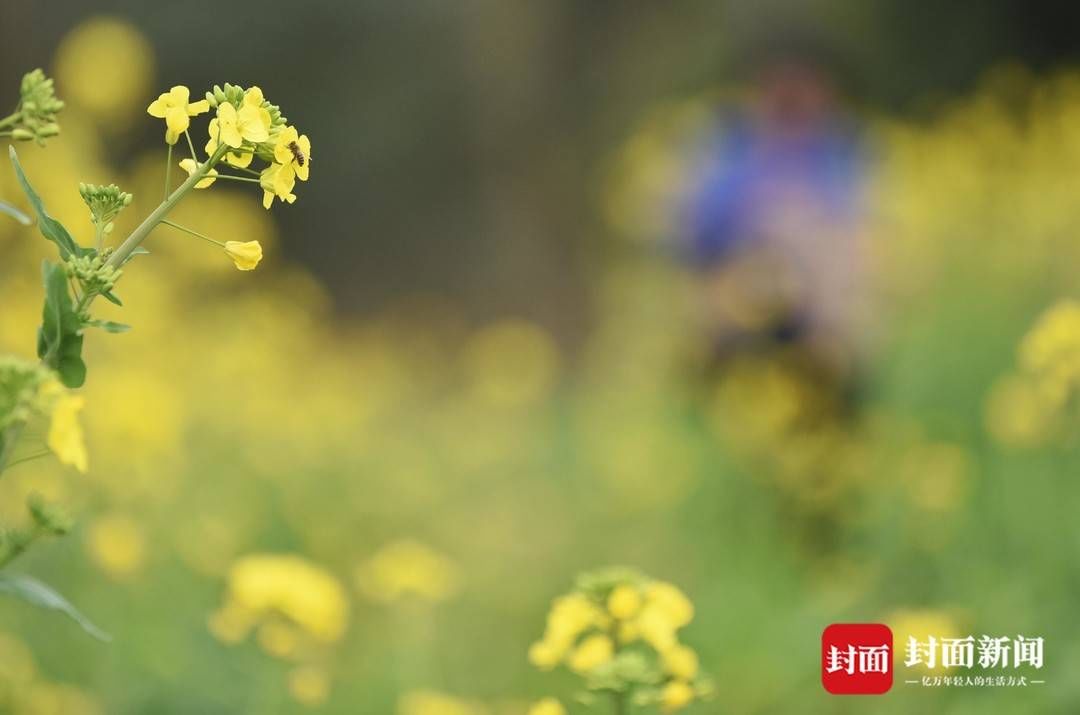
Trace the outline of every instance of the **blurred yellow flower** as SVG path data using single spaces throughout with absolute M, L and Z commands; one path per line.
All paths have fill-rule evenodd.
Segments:
M 325 670 L 312 666 L 301 666 L 289 672 L 287 681 L 289 694 L 299 703 L 309 707 L 315 707 L 323 704 L 327 701 L 330 691 L 330 679 Z
M 232 241 L 226 241 L 224 245 L 224 249 L 226 253 L 233 261 L 237 269 L 243 271 L 249 271 L 254 270 L 261 260 L 263 256 L 261 244 L 257 240 L 244 242 Z
M 162 94 L 148 106 L 147 111 L 151 116 L 164 119 L 166 123 L 166 141 L 170 144 L 175 144 L 182 133 L 186 131 L 190 125 L 190 118 L 209 111 L 209 104 L 207 100 L 200 100 L 189 104 L 190 91 L 187 87 L 178 85 L 171 88 L 169 92 Z
M 598 633 L 585 638 L 570 655 L 567 661 L 568 667 L 575 672 L 583 675 L 588 673 L 611 660 L 614 655 L 614 644 L 610 637 Z
M 461 586 L 461 579 L 458 568 L 451 560 L 417 541 L 409 540 L 399 540 L 386 545 L 356 570 L 356 583 L 361 593 L 373 600 L 390 603 L 410 597 L 429 602 L 443 601 L 457 594 Z
M 614 588 L 608 598 L 607 605 L 609 613 L 615 618 L 621 620 L 626 620 L 634 617 L 640 609 L 642 604 L 642 596 L 637 587 L 627 584 L 621 584 Z
M 677 680 L 666 684 L 662 690 L 661 697 L 661 707 L 664 713 L 674 712 L 683 709 L 692 702 L 695 696 L 694 690 L 688 683 Z
M 691 681 L 697 676 L 699 668 L 699 661 L 696 651 L 684 645 L 678 645 L 662 653 L 662 661 L 665 672 L 677 679 L 685 681 Z
M 119 17 L 97 16 L 80 23 L 61 40 L 54 63 L 56 80 L 64 91 L 64 99 L 76 107 L 90 113 L 106 127 L 129 122 L 135 109 L 147 94 L 154 74 L 155 61 L 152 48 L 142 33 L 128 21 Z M 107 68 L 108 81 L 101 81 L 102 68 Z
M 548 697 L 533 704 L 528 711 L 527 715 L 567 715 L 567 711 L 560 701 L 554 698 Z
M 489 715 L 489 710 L 482 705 L 459 698 L 432 691 L 416 691 L 403 695 L 398 702 L 397 715 Z
M 261 648 L 270 655 L 280 658 L 288 658 L 295 653 L 300 639 L 296 627 L 289 623 L 281 620 L 272 619 L 264 622 L 258 627 L 256 639 Z
M 81 425 L 78 420 L 78 413 L 83 409 L 85 402 L 83 398 L 64 392 L 57 397 L 53 409 L 47 439 L 48 447 L 62 463 L 73 467 L 84 474 L 88 468 L 88 458 Z
M 145 539 L 142 528 L 134 519 L 123 515 L 111 515 L 98 518 L 88 527 L 86 545 L 92 559 L 110 576 L 121 578 L 135 574 L 142 566 L 146 557 Z
M 211 169 L 207 172 L 206 177 L 196 183 L 194 189 L 203 189 L 212 185 L 215 181 L 218 174 L 217 169 Z M 180 161 L 179 166 L 190 176 L 195 173 L 198 165 L 194 159 L 188 158 Z
M 329 643 L 338 641 L 344 633 L 348 621 L 349 606 L 344 590 L 338 581 L 330 573 L 298 556 L 266 554 L 255 554 L 238 559 L 230 569 L 227 598 L 219 619 L 211 618 L 211 628 L 229 636 L 262 618 L 276 614 L 286 617 L 317 640 Z

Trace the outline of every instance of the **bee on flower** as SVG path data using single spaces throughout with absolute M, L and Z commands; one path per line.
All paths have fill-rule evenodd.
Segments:
M 673 584 L 651 579 L 631 569 L 611 568 L 579 576 L 574 591 L 554 599 L 542 638 L 529 648 L 529 662 L 543 671 L 562 665 L 583 678 L 587 691 L 608 697 L 616 713 L 620 713 L 630 706 L 658 706 L 664 713 L 677 712 L 711 693 L 711 685 L 700 674 L 698 653 L 679 641 L 679 632 L 693 620 L 694 604 Z M 536 713 L 564 713 L 561 704 L 550 698 L 536 704 L 533 709 Z

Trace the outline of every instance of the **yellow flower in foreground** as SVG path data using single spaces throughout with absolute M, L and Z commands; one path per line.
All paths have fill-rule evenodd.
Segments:
M 646 601 L 648 605 L 657 608 L 675 629 L 682 628 L 690 623 L 694 615 L 694 606 L 687 596 L 677 587 L 669 583 L 661 582 L 654 582 L 646 588 Z
M 699 658 L 694 650 L 684 645 L 678 645 L 663 653 L 662 660 L 665 672 L 680 680 L 690 681 L 696 677 L 699 669 Z
M 300 704 L 311 707 L 322 705 L 328 698 L 330 687 L 330 681 L 326 672 L 322 669 L 310 666 L 295 668 L 288 675 L 288 689 L 291 696 Z
M 195 185 L 194 189 L 203 189 L 208 187 L 214 183 L 218 174 L 217 169 L 210 169 L 205 178 L 199 181 Z M 188 158 L 179 162 L 180 167 L 186 171 L 190 177 L 196 170 L 198 165 L 194 159 Z
M 273 163 L 261 171 L 260 178 L 260 184 L 263 189 L 263 207 L 269 210 L 275 196 L 283 201 L 291 204 L 296 201 L 296 196 L 291 192 L 295 185 L 295 173 L 290 166 Z
M 545 671 L 554 669 L 561 661 L 566 651 L 566 646 L 556 643 L 549 639 L 545 639 L 536 642 L 531 645 L 528 651 L 528 659 L 531 664 L 537 668 Z
M 557 699 L 548 697 L 541 700 L 534 704 L 529 710 L 527 715 L 568 715 L 565 708 Z
M 233 148 L 240 148 L 244 141 L 259 143 L 267 141 L 269 137 L 270 116 L 266 109 L 245 103 L 238 111 L 230 102 L 224 102 L 218 106 L 217 115 L 218 122 L 217 127 L 220 133 L 220 141 Z
M 227 241 L 224 245 L 224 249 L 227 254 L 234 262 L 237 269 L 243 271 L 247 271 L 254 270 L 263 257 L 261 245 L 258 241 L 239 242 L 237 241 Z
M 146 111 L 152 116 L 165 119 L 166 125 L 166 141 L 170 144 L 175 144 L 181 134 L 187 130 L 190 124 L 190 118 L 209 111 L 209 103 L 205 99 L 189 104 L 190 90 L 184 86 L 175 86 L 167 93 L 161 94 L 158 99 L 150 104 Z
M 568 659 L 568 665 L 570 669 L 579 674 L 586 674 L 611 660 L 614 655 L 614 644 L 608 636 L 596 634 L 586 638 L 573 652 Z
M 48 447 L 62 463 L 73 467 L 84 474 L 88 470 L 88 459 L 82 429 L 78 419 L 78 414 L 84 406 L 84 398 L 64 393 L 58 398 L 53 408 L 47 439 Z
M 667 684 L 663 689 L 661 695 L 661 705 L 663 712 L 674 712 L 683 708 L 690 704 L 694 698 L 694 689 L 688 684 L 681 681 L 674 681 Z
M 295 127 L 289 126 L 280 132 L 275 143 L 274 152 L 275 162 L 290 168 L 301 181 L 308 181 L 311 153 L 310 141 L 306 135 L 299 135 Z
M 625 584 L 615 587 L 612 591 L 607 602 L 608 611 L 615 619 L 626 620 L 634 617 L 640 609 L 642 602 L 642 598 L 638 589 L 630 585 Z

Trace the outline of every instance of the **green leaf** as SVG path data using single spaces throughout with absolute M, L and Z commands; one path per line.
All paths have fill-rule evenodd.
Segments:
M 86 323 L 86 326 L 101 328 L 107 332 L 116 334 L 131 331 L 131 326 L 126 324 L 113 321 L 97 320 L 91 320 Z
M 79 246 L 61 223 L 48 214 L 39 196 L 31 186 L 20 165 L 15 149 L 12 145 L 9 149 L 9 154 L 19 182 L 23 190 L 27 196 L 38 219 L 38 227 L 43 236 L 57 245 L 61 259 L 66 260 L 72 255 L 79 256 L 85 255 L 86 250 Z
M 0 573 L 0 592 L 6 592 L 35 606 L 50 610 L 60 611 L 76 622 L 91 636 L 105 642 L 111 641 L 111 636 L 101 630 L 82 614 L 67 600 L 47 585 L 28 576 Z
M 0 200 L 0 213 L 6 213 L 22 224 L 28 226 L 32 224 L 32 219 L 10 204 Z
M 38 336 L 38 356 L 48 366 L 57 371 L 63 384 L 70 388 L 81 387 L 85 380 L 86 367 L 81 357 L 83 338 L 81 332 L 82 324 L 73 307 L 68 287 L 67 276 L 63 266 L 44 261 L 43 266 L 43 280 L 45 288 L 45 299 L 42 324 Z
M 123 305 L 119 297 L 111 290 L 100 295 L 117 306 L 121 306 Z

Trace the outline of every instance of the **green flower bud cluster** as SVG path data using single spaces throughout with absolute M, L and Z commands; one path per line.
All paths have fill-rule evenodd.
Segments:
M 41 388 L 51 378 L 51 373 L 40 365 L 10 356 L 0 356 L 0 439 L 3 439 L 3 431 L 12 424 L 21 423 L 44 410 L 45 406 Z
M 70 532 L 73 526 L 71 518 L 58 507 L 46 503 L 40 495 L 31 494 L 27 500 L 27 505 L 33 524 L 26 528 L 14 528 L 0 532 L 0 567 L 9 563 L 28 549 L 34 541 L 44 535 L 62 536 Z
M 64 108 L 64 103 L 55 96 L 52 78 L 47 78 L 41 69 L 35 69 L 23 77 L 20 89 L 20 101 L 16 111 L 15 125 L 11 131 L 12 138 L 18 140 L 34 140 L 40 145 L 44 145 L 47 138 L 54 137 L 60 133 L 60 128 L 56 121 L 56 115 Z
M 132 194 L 123 191 L 113 184 L 103 186 L 80 183 L 79 188 L 80 195 L 90 210 L 93 223 L 106 235 L 113 230 L 113 219 L 132 202 Z
M 211 91 L 206 92 L 205 98 L 214 110 L 221 104 L 227 102 L 232 104 L 238 109 L 243 105 L 245 96 L 245 88 L 225 82 L 224 87 L 215 85 Z M 264 99 L 260 105 L 268 111 L 271 118 L 270 135 L 274 137 L 287 123 L 287 118 L 283 116 L 279 106 L 275 105 Z
M 73 521 L 69 514 L 59 506 L 47 503 L 40 494 L 32 493 L 27 499 L 27 507 L 35 524 L 44 531 L 52 535 L 63 536 L 70 532 L 73 526 Z
M 113 288 L 123 271 L 108 264 L 108 259 L 111 252 L 107 250 L 101 254 L 78 256 L 72 256 L 64 263 L 67 274 L 78 282 L 83 291 L 84 295 L 95 295 L 107 293 Z

